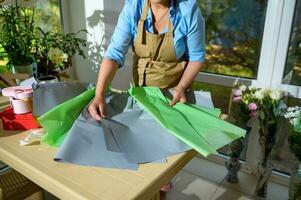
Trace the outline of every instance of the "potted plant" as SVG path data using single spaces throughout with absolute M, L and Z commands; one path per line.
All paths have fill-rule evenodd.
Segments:
M 35 11 L 33 7 L 33 0 L 0 0 L 1 4 L 0 5 L 0 44 L 4 49 L 9 61 L 8 65 L 12 66 L 13 72 L 26 73 L 33 75 L 32 71 L 36 72 L 34 77 L 47 76 L 54 73 L 57 77 L 58 71 L 68 68 L 71 64 L 73 55 L 77 53 L 85 58 L 83 49 L 86 45 L 86 40 L 77 36 L 82 32 L 87 32 L 84 30 L 79 31 L 76 33 L 70 33 L 66 34 L 53 32 L 45 32 L 34 23 L 35 16 Z
M 35 61 L 32 51 L 36 37 L 35 35 L 34 18 L 34 8 L 29 6 L 33 4 L 31 0 L 13 0 L 15 1 L 2 0 L 0 7 L 0 45 L 4 49 L 9 61 L 8 65 L 12 67 L 13 72 L 20 73 L 27 73 L 31 75 L 33 74 L 33 70 L 34 65 L 32 65 Z
M 296 106 L 294 107 L 289 107 L 284 115 L 285 118 L 289 120 L 291 130 L 288 139 L 289 146 L 292 152 L 298 160 L 299 162 L 297 166 L 299 166 L 293 169 L 290 180 L 289 194 L 289 198 L 290 200 L 301 199 L 301 107 Z
M 77 36 L 82 32 L 86 32 L 86 30 L 81 30 L 76 33 L 68 33 L 68 34 L 49 32 L 45 32 L 40 28 L 38 28 L 39 32 L 39 36 L 36 45 L 35 50 L 36 50 L 34 54 L 38 64 L 39 77 L 43 77 L 51 75 L 57 76 L 58 71 L 63 70 L 67 68 L 71 65 L 72 61 L 72 57 L 77 53 L 84 58 L 86 57 L 82 48 L 86 46 L 86 40 Z
M 261 159 L 258 165 L 258 173 L 259 177 L 255 191 L 255 194 L 258 199 L 262 199 L 266 198 L 267 187 L 267 183 L 270 176 L 272 172 L 272 164 L 270 159 L 270 155 L 275 144 L 276 135 L 277 129 L 277 125 L 278 121 L 286 108 L 286 106 L 283 101 L 283 92 L 278 89 L 270 89 L 240 86 L 234 90 L 233 101 L 239 106 L 242 113 L 246 114 L 250 117 L 257 117 L 259 122 L 259 127 L 258 131 L 259 135 L 259 143 L 261 150 Z

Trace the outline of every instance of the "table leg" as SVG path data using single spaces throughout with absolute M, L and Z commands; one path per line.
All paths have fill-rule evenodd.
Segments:
M 160 200 L 160 191 L 159 191 L 149 200 Z

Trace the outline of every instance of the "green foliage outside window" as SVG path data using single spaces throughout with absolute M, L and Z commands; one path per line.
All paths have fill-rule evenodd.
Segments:
M 267 0 L 197 0 L 206 22 L 206 62 L 203 70 L 207 72 L 250 78 L 256 78 L 261 45 L 261 41 L 263 30 L 267 4 Z
M 298 85 L 296 86 L 301 86 L 301 11 L 300 13 L 301 5 L 301 1 L 299 0 L 296 2 L 295 12 L 291 34 L 287 57 L 286 66 L 283 78 L 283 83 L 287 84 Z

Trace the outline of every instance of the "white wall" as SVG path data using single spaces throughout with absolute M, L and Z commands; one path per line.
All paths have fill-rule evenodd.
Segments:
M 87 59 L 84 59 L 79 56 L 75 56 L 72 69 L 70 69 L 70 74 L 72 77 L 84 82 L 96 82 L 99 69 L 99 65 L 102 59 L 104 53 L 109 43 L 118 19 L 119 13 L 123 6 L 123 1 L 117 0 L 106 1 L 98 0 L 100 1 L 90 0 L 77 0 L 75 4 L 73 0 L 63 0 L 62 3 L 63 11 L 64 27 L 66 32 L 75 32 L 81 29 L 86 29 L 90 33 L 81 35 L 87 40 L 88 46 L 86 50 Z M 119 69 L 112 83 L 113 87 L 120 89 L 128 89 L 131 75 L 132 58 L 132 53 L 129 51 L 124 68 Z

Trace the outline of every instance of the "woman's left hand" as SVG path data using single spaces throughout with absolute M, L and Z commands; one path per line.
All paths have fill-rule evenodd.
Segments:
M 174 91 L 173 95 L 173 99 L 172 100 L 169 104 L 170 106 L 174 106 L 175 104 L 179 102 L 182 103 L 186 103 L 187 101 L 185 93 L 185 88 L 181 87 L 182 86 L 177 86 Z

